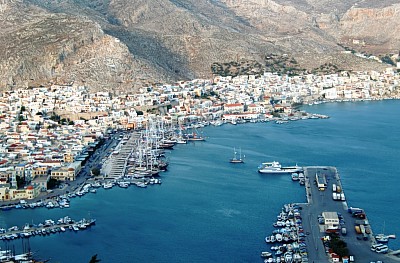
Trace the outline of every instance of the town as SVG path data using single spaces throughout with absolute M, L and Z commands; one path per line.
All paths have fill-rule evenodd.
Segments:
M 97 92 L 92 94 L 86 87 L 72 83 L 63 85 L 51 84 L 38 87 L 29 87 L 3 92 L 0 99 L 0 201 L 7 201 L 33 199 L 48 191 L 49 180 L 68 182 L 76 180 L 88 158 L 94 154 L 96 148 L 118 130 L 140 130 L 148 127 L 151 121 L 158 118 L 164 125 L 178 129 L 200 123 L 218 125 L 225 123 L 235 124 L 247 122 L 272 121 L 279 123 L 303 119 L 328 117 L 297 110 L 298 105 L 335 101 L 396 99 L 400 98 L 399 87 L 399 75 L 394 68 L 387 68 L 385 72 L 341 72 L 336 74 L 291 76 L 267 72 L 260 76 L 252 75 L 233 77 L 216 77 L 211 80 L 198 79 L 190 81 L 183 81 L 169 85 L 162 84 L 141 88 L 137 94 L 125 94 L 114 92 Z

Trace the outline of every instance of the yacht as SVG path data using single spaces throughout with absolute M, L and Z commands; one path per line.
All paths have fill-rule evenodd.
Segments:
M 230 163 L 244 163 L 244 159 L 243 161 L 244 155 L 242 159 L 241 149 L 239 149 L 239 155 L 238 157 L 237 152 L 235 148 L 234 149 L 234 153 L 233 158 L 230 159 Z
M 125 182 L 120 182 L 118 183 L 119 187 L 123 188 L 127 188 L 129 185 L 129 183 Z
M 111 182 L 107 182 L 103 184 L 103 188 L 105 189 L 109 189 L 113 187 L 113 184 Z
M 187 140 L 182 138 L 178 138 L 176 142 L 178 144 L 187 144 Z
M 263 163 L 258 167 L 258 171 L 259 173 L 272 174 L 283 174 L 294 173 L 303 171 L 303 168 L 297 165 L 293 166 L 283 167 L 282 166 L 279 162 L 274 161 L 272 162 L 267 162 Z

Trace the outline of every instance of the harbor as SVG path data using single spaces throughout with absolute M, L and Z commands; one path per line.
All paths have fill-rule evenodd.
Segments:
M 263 251 L 261 255 L 265 262 L 343 262 L 400 262 L 399 251 L 394 251 L 388 248 L 388 238 L 395 238 L 395 235 L 386 235 L 382 233 L 374 235 L 365 211 L 360 208 L 349 207 L 347 203 L 339 173 L 335 167 L 311 166 L 304 168 L 305 184 L 307 203 L 286 204 L 280 212 L 274 225 L 278 229 L 273 231 L 271 236 L 267 236 L 265 240 L 270 246 L 270 251 Z M 333 240 L 341 240 L 345 243 L 344 250 L 339 249 L 333 244 Z M 284 235 L 288 239 L 283 239 Z
M 399 233 L 396 221 L 398 207 L 390 203 L 386 196 L 396 196 L 397 166 L 390 159 L 399 150 L 395 140 L 387 144 L 378 138 L 392 137 L 386 128 L 381 134 L 376 123 L 370 128 L 365 119 L 356 122 L 352 117 L 354 105 L 342 103 L 338 108 L 333 104 L 318 105 L 318 111 L 332 117 L 323 121 L 303 121 L 277 125 L 273 123 L 250 123 L 243 125 L 222 125 L 218 128 L 211 126 L 203 128 L 208 141 L 193 144 L 189 143 L 175 146 L 171 153 L 167 150 L 169 165 L 167 171 L 160 174 L 162 186 L 148 186 L 144 189 L 133 186 L 123 189 L 116 185 L 112 189 L 97 188 L 97 194 L 88 193 L 81 197 L 72 198 L 68 209 L 13 209 L 2 214 L 1 226 L 23 226 L 27 222 L 42 222 L 47 218 L 59 218 L 66 214 L 77 219 L 85 217 L 89 210 L 97 220 L 96 226 L 89 231 L 71 232 L 31 238 L 31 246 L 41 258 L 62 262 L 88 262 L 93 253 L 98 253 L 98 258 L 105 262 L 116 262 L 114 255 L 118 254 L 118 262 L 146 262 L 150 259 L 161 262 L 166 259 L 170 262 L 260 262 L 261 251 L 269 251 L 264 239 L 276 229 L 273 225 L 284 203 L 306 203 L 305 188 L 292 180 L 290 174 L 286 176 L 275 176 L 258 173 L 256 168 L 260 162 L 278 160 L 284 165 L 335 164 L 340 172 L 348 204 L 365 210 L 375 233 Z M 228 163 L 235 147 L 239 153 L 239 147 L 246 156 L 245 163 L 237 165 Z M 375 105 L 368 111 L 362 107 L 362 111 L 375 119 L 374 113 L 378 112 Z M 398 238 L 389 241 L 389 248 L 398 248 Z M 353 126 L 362 127 L 362 131 L 369 131 L 366 135 L 354 132 Z M 9 244 L 14 243 L 18 252 L 21 240 L 4 241 Z M 396 110 L 385 108 L 384 112 L 392 113 Z M 355 232 L 354 228 L 347 226 L 347 230 Z M 305 228 L 305 215 L 301 214 Z M 364 148 L 375 149 L 372 153 Z M 385 221 L 385 232 L 381 230 Z M 339 109 L 348 106 L 345 111 Z M 155 242 L 159 249 L 154 249 Z M 326 109 L 333 107 L 331 112 Z M 372 138 L 365 137 L 373 134 Z M 332 191 L 329 196 L 332 200 Z

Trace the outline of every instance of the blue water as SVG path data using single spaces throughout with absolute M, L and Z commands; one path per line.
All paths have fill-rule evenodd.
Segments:
M 170 159 L 169 171 L 162 174 L 163 184 L 144 189 L 133 187 L 126 189 L 116 188 L 109 190 L 100 189 L 97 193 L 72 200 L 70 208 L 62 210 L 33 209 L 5 211 L 0 213 L 0 226 L 23 225 L 28 222 L 38 223 L 47 219 L 57 219 L 66 215 L 76 219 L 91 216 L 97 219 L 96 227 L 75 233 L 69 232 L 43 237 L 31 238 L 30 245 L 37 255 L 53 262 L 88 262 L 92 255 L 97 254 L 101 262 L 260 262 L 259 253 L 265 249 L 264 237 L 272 231 L 272 223 L 283 204 L 291 202 L 305 202 L 305 189 L 292 182 L 288 176 L 259 175 L 255 170 L 260 162 L 275 160 L 287 165 L 329 165 L 338 167 L 349 205 L 365 209 L 374 231 L 400 235 L 399 217 L 400 211 L 398 188 L 400 184 L 398 164 L 400 144 L 400 124 L 398 120 L 400 101 L 379 101 L 372 102 L 323 104 L 316 106 L 305 107 L 306 111 L 330 115 L 331 119 L 298 121 L 280 125 L 269 123 L 207 127 L 204 131 L 208 141 L 176 146 L 168 155 Z M 246 163 L 241 165 L 227 163 L 233 152 L 233 147 L 240 147 L 246 156 Z M 400 248 L 400 243 L 398 239 L 388 244 L 393 248 Z M 13 245 L 18 246 L 22 241 L 15 241 Z

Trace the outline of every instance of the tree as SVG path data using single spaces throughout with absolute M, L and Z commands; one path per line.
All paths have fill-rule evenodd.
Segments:
M 55 114 L 54 114 L 49 118 L 53 121 L 58 122 L 60 121 L 60 116 Z
M 94 176 L 99 176 L 100 174 L 100 169 L 96 168 L 94 168 L 91 170 L 91 174 Z
M 346 242 L 345 242 L 338 237 L 337 236 L 333 236 L 330 244 L 333 251 L 334 252 L 340 256 L 340 257 L 347 256 L 349 252 L 347 246 Z
M 393 61 L 389 55 L 385 55 L 387 56 L 384 56 L 381 58 L 382 62 L 383 62 L 390 65 L 395 66 L 397 65 L 393 62 Z
M 90 263 L 96 263 L 102 261 L 99 259 L 97 259 L 97 254 L 96 254 L 92 256 L 89 262 Z
M 57 180 L 53 178 L 52 178 L 48 181 L 47 186 L 48 189 L 53 189 L 58 187 L 60 185 L 60 181 Z
M 25 185 L 25 179 L 24 177 L 16 176 L 17 184 L 18 187 L 21 187 Z

